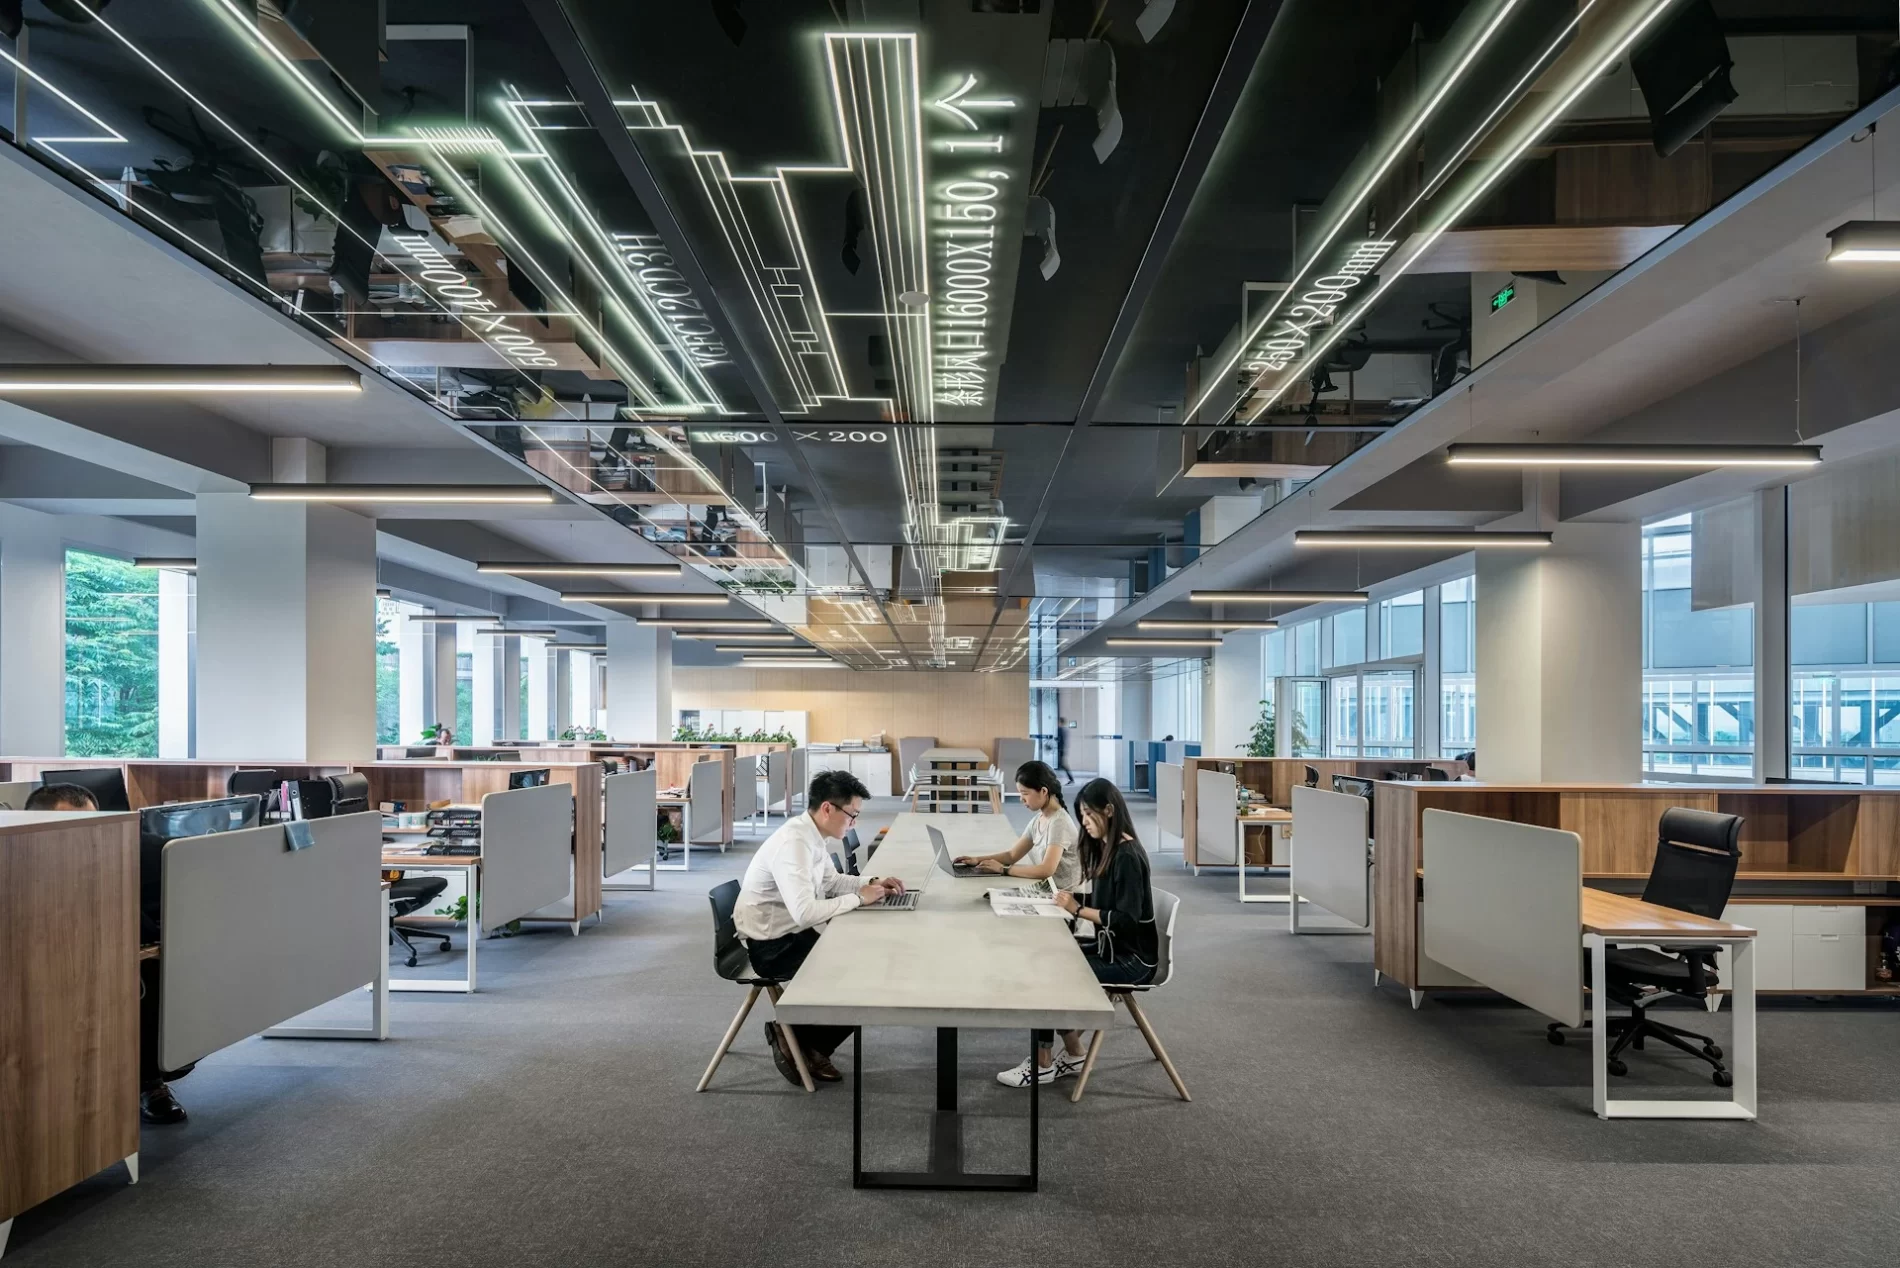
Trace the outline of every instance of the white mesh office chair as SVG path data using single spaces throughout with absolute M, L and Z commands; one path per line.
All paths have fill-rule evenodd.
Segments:
M 1157 967 L 1153 980 L 1143 985 L 1104 985 L 1111 1003 L 1123 1003 L 1146 1040 L 1156 1060 L 1160 1062 L 1181 1099 L 1191 1102 L 1191 1096 L 1135 997 L 1165 985 L 1171 977 L 1173 966 L 1172 945 L 1180 901 L 1177 895 L 1156 888 L 1152 891 L 1158 935 Z M 1078 1103 L 1089 1081 L 1105 1036 L 1105 1031 L 1097 1030 L 1092 1037 L 1083 1067 L 1070 1100 Z

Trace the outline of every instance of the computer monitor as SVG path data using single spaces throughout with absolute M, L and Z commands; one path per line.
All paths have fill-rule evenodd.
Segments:
M 127 811 L 131 809 L 122 768 L 115 766 L 61 770 L 49 770 L 42 773 L 41 784 L 45 786 L 68 784 L 84 788 L 92 793 L 100 811 Z
M 177 803 L 146 808 L 139 812 L 141 844 L 151 843 L 162 844 L 171 840 L 259 826 L 261 797 L 251 794 L 196 802 Z
M 545 786 L 550 782 L 551 768 L 520 769 L 509 773 L 508 786 L 509 790 Z

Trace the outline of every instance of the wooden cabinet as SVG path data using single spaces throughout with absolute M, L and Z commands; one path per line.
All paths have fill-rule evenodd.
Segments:
M 138 859 L 136 817 L 128 814 L 0 812 L 0 1233 L 16 1214 L 121 1161 L 134 1158 L 138 1149 Z

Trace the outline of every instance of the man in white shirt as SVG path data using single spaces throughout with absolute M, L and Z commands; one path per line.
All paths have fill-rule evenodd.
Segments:
M 829 842 L 841 840 L 858 818 L 869 790 L 849 771 L 820 772 L 809 784 L 806 812 L 784 824 L 759 847 L 746 870 L 734 914 L 735 929 L 746 942 L 752 966 L 761 975 L 784 983 L 793 977 L 817 941 L 825 924 L 836 916 L 904 889 L 901 880 L 872 878 L 860 885 L 860 878 L 839 873 L 832 861 Z M 795 1032 L 814 1078 L 831 1083 L 842 1079 L 829 1056 L 853 1032 L 850 1026 L 802 1026 Z M 779 1072 L 792 1083 L 804 1086 L 776 1023 L 766 1022 L 766 1037 Z

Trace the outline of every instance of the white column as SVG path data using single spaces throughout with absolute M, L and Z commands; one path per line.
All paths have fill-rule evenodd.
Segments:
M 670 739 L 673 733 L 673 712 L 671 692 L 672 635 L 669 629 L 640 625 L 629 619 L 607 621 L 607 711 L 613 738 L 621 743 Z
M 1227 634 L 1206 665 L 1202 723 L 1203 755 L 1225 757 L 1245 754 L 1253 725 L 1259 715 L 1262 692 L 1262 636 L 1257 633 L 1236 632 Z
M 193 712 L 195 649 L 192 622 L 192 595 L 194 579 L 190 573 L 163 568 L 158 571 L 158 756 L 163 759 L 186 759 L 193 756 Z
M 458 629 L 453 623 L 436 623 L 423 626 L 429 633 L 434 661 L 433 696 L 425 722 L 455 727 L 457 721 L 458 703 Z
M 548 656 L 549 666 L 548 687 L 551 703 L 552 715 L 550 719 L 551 738 L 558 738 L 562 732 L 575 724 L 574 695 L 574 659 L 576 652 L 557 651 Z
M 523 737 L 522 716 L 522 666 L 521 662 L 522 640 L 517 636 L 505 636 L 496 639 L 497 690 L 501 707 L 500 737 L 509 740 L 517 740 Z
M 1441 745 L 1442 703 L 1442 658 L 1441 651 L 1442 623 L 1441 594 L 1439 585 L 1430 585 L 1424 589 L 1422 656 L 1421 672 L 1418 676 L 1419 697 L 1415 703 L 1415 753 L 1420 759 L 1438 756 Z
M 458 742 L 479 746 L 493 745 L 497 737 L 497 706 L 500 679 L 499 668 L 501 637 L 479 633 L 473 637 L 472 678 L 472 725 L 469 737 L 458 737 Z
M 65 751 L 65 549 L 56 518 L 21 515 L 10 516 L 0 537 L 0 752 L 24 756 L 62 756 Z
M 549 654 L 547 641 L 540 638 L 522 638 L 521 645 L 527 664 L 528 707 L 524 722 L 525 739 L 545 741 L 555 739 L 559 728 L 553 728 L 552 706 L 559 694 L 552 689 L 551 666 L 560 657 Z
M 1639 523 L 1557 524 L 1553 546 L 1542 550 L 1477 551 L 1476 651 L 1479 773 L 1483 780 L 1501 782 L 1635 782 L 1641 778 L 1641 587 Z
M 430 624 L 408 619 L 409 613 L 402 610 L 404 605 L 399 605 L 395 622 L 399 661 L 399 719 L 398 742 L 406 744 L 417 743 L 422 729 L 430 723 L 431 702 L 429 689 L 432 684 L 435 653 Z
M 355 761 L 373 759 L 376 735 L 375 680 L 376 521 L 340 507 L 319 504 L 259 502 L 244 494 L 216 493 L 197 497 L 198 643 L 203 671 L 197 677 L 198 757 L 219 760 Z

